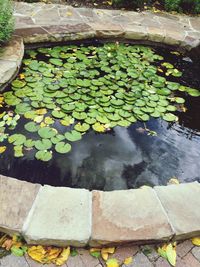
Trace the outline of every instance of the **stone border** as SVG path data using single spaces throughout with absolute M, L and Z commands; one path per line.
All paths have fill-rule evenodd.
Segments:
M 24 46 L 23 39 L 20 37 L 14 36 L 12 40 L 4 47 L 0 48 L 0 92 L 4 89 L 8 82 L 9 83 L 16 76 L 20 68 L 21 64 L 24 54 Z
M 200 215 L 199 211 L 200 201 L 200 184 L 196 182 L 187 184 L 153 187 L 143 187 L 139 189 L 108 192 L 96 191 L 90 191 L 83 189 L 76 189 L 33 184 L 0 175 L 0 231 L 10 234 L 19 233 L 23 235 L 28 243 L 33 244 L 53 245 L 64 246 L 70 245 L 77 246 L 100 246 L 104 245 L 148 242 L 178 240 L 192 237 L 200 234 Z M 23 42 L 26 44 L 91 39 L 89 38 L 115 39 L 159 43 L 176 46 L 185 50 L 189 50 L 200 47 L 200 17 L 192 17 L 144 12 L 140 13 L 115 10 L 96 10 L 81 8 L 77 9 L 60 5 L 30 4 L 18 2 L 15 5 L 16 28 L 14 38 L 4 49 L 0 57 L 0 86 L 11 80 L 19 69 L 23 57 L 24 49 Z
M 164 241 L 179 240 L 183 240 L 200 234 L 200 215 L 199 211 L 200 203 L 200 184 L 197 182 L 185 184 L 164 186 L 157 186 L 153 188 L 145 186 L 139 189 L 115 191 L 110 192 L 94 191 L 91 192 L 84 189 L 76 189 L 63 187 L 43 186 L 22 181 L 0 175 L 0 208 L 1 212 L 0 221 L 0 231 L 10 234 L 19 233 L 23 235 L 26 241 L 30 244 L 37 244 L 46 245 L 83 247 L 89 245 L 94 247 L 132 243 L 138 244 Z

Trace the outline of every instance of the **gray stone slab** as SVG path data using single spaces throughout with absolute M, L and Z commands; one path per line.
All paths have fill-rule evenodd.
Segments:
M 34 244 L 35 243 L 45 245 L 52 245 L 65 246 L 69 245 L 78 246 L 82 246 L 86 245 L 90 237 L 91 231 L 91 194 L 88 190 L 80 189 L 75 189 L 59 187 L 44 186 L 39 193 L 32 209 L 23 228 L 24 237 L 28 243 Z
M 176 234 L 177 239 L 189 238 L 196 235 L 196 236 L 200 234 L 200 214 L 199 210 L 200 204 L 200 185 L 197 181 L 193 183 L 183 184 L 178 185 L 160 186 L 154 188 L 163 206 L 166 211 L 169 218 L 171 224 Z
M 114 243 L 137 242 L 147 240 L 168 240 L 172 237 L 173 233 L 167 217 L 153 189 L 149 187 L 145 187 L 141 189 L 117 191 L 109 192 L 93 191 L 93 221 L 92 230 L 91 245 Z
M 13 36 L 13 37 L 9 43 L 1 49 L 0 54 L 0 87 L 4 84 L 10 81 L 16 74 L 20 67 L 23 58 L 24 52 L 24 46 L 23 41 L 21 37 Z
M 30 210 L 38 192 L 40 185 L 28 183 L 11 178 L 0 175 L 0 230 L 9 234 L 18 233 L 22 232 L 22 227 L 25 220 Z

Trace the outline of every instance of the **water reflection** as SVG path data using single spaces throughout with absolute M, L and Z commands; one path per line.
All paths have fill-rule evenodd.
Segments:
M 143 124 L 139 123 L 134 124 L 128 128 L 116 127 L 112 133 L 102 134 L 96 134 L 92 131 L 85 135 L 82 140 L 73 144 L 73 149 L 69 154 L 63 155 L 57 154 L 50 163 L 44 163 L 34 160 L 34 151 L 27 153 L 25 158 L 21 159 L 17 159 L 13 158 L 11 148 L 6 154 L 1 156 L 0 161 L 0 173 L 24 179 L 35 183 L 50 184 L 56 186 L 70 186 L 91 189 L 108 190 L 135 188 L 145 185 L 155 185 L 166 184 L 169 179 L 174 176 L 178 177 L 182 183 L 195 180 L 200 180 L 200 138 L 196 134 L 194 138 L 188 137 L 178 124 L 171 126 L 161 120 L 152 120 L 147 123 L 147 127 L 157 132 L 158 136 L 148 136 L 145 131 L 141 131 Z

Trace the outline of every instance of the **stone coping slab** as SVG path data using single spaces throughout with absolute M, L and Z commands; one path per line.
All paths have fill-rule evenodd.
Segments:
M 32 4 L 20 2 L 15 2 L 15 12 L 16 26 L 15 35 L 23 37 L 24 43 L 53 42 L 59 41 L 80 40 L 90 38 L 120 38 L 123 40 L 139 40 L 159 43 L 161 42 L 168 45 L 175 45 L 190 50 L 200 45 L 200 17 L 192 17 L 184 15 L 175 15 L 164 13 L 154 13 L 146 11 L 141 13 L 130 11 L 81 8 L 74 8 L 70 6 L 55 4 L 50 4 L 38 3 Z
M 4 85 L 10 81 L 17 73 L 21 65 L 22 60 L 24 55 L 24 48 L 23 39 L 20 37 L 14 36 L 12 40 L 4 47 L 0 47 L 0 92 L 4 87 Z
M 89 246 L 98 247 L 108 245 L 116 245 L 130 243 L 139 244 L 189 238 L 200 234 L 200 215 L 199 211 L 200 195 L 200 184 L 197 182 L 177 185 L 159 186 L 152 188 L 145 186 L 139 189 L 125 190 L 107 192 L 97 191 L 89 191 L 85 189 L 77 189 L 61 187 L 44 186 L 33 184 L 0 175 L 0 231 L 10 234 L 19 233 L 23 235 L 29 244 L 36 244 L 62 246 L 72 245 L 78 247 Z

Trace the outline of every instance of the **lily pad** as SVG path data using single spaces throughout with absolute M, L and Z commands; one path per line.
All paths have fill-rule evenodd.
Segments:
M 47 150 L 51 148 L 52 146 L 52 144 L 50 140 L 48 139 L 41 139 L 43 140 L 39 140 L 35 141 L 35 145 L 34 143 L 36 149 L 39 150 Z
M 27 131 L 33 133 L 33 132 L 37 132 L 39 128 L 39 124 L 38 126 L 35 122 L 30 122 L 26 124 L 25 123 L 24 127 Z
M 56 152 L 63 154 L 70 152 L 71 148 L 71 145 L 67 143 L 63 142 L 60 142 L 56 144 L 55 148 Z
M 73 130 L 70 132 L 65 133 L 65 136 L 67 140 L 72 142 L 77 141 L 82 139 L 82 137 L 81 133 L 75 130 Z
M 52 152 L 44 150 L 45 151 L 38 151 L 35 155 L 36 159 L 39 160 L 46 162 L 51 160 L 52 158 Z
M 57 131 L 53 128 L 47 127 L 43 127 L 45 128 L 40 128 L 38 131 L 39 136 L 45 139 L 51 138 L 55 136 L 57 133 Z

